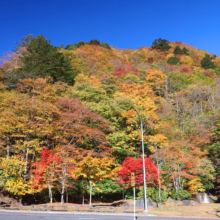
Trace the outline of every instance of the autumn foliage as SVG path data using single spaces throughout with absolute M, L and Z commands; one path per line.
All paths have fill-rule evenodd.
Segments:
M 178 42 L 170 42 L 164 39 L 156 39 L 151 47 L 141 47 L 135 50 L 131 49 L 120 49 L 95 40 L 86 43 L 82 41 L 78 43 L 59 48 L 52 46 L 48 40 L 41 35 L 36 38 L 30 36 L 22 40 L 16 48 L 16 52 L 7 53 L 0 60 L 2 64 L 0 68 L 0 188 L 14 195 L 25 198 L 26 194 L 41 195 L 47 191 L 51 203 L 54 201 L 54 194 L 60 193 L 62 203 L 70 197 L 72 201 L 76 198 L 89 196 L 91 204 L 93 194 L 102 193 L 96 185 L 103 184 L 103 188 L 113 187 L 118 194 L 122 193 L 124 185 L 129 186 L 131 172 L 135 173 L 137 191 L 143 184 L 143 163 L 141 158 L 142 152 L 141 147 L 142 141 L 140 116 L 142 120 L 146 160 L 146 173 L 147 185 L 154 190 L 162 188 L 171 194 L 172 191 L 185 190 L 193 194 L 210 190 L 214 193 L 219 194 L 219 142 L 220 86 L 219 79 L 220 57 L 213 55 L 189 45 Z M 111 198 L 110 190 L 105 190 L 105 196 Z M 40 39 L 49 50 L 46 54 L 45 49 L 40 43 Z M 38 52 L 30 50 L 38 47 Z M 129 189 L 125 189 L 125 193 L 130 194 Z
M 134 173 L 135 175 L 135 184 L 140 187 L 142 185 L 143 185 L 143 160 L 144 159 L 140 158 L 136 160 L 135 158 L 127 157 L 123 163 L 122 162 L 120 173 L 119 171 L 118 175 L 120 178 L 119 182 L 122 184 L 130 184 L 131 182 L 131 174 Z M 146 180 L 146 182 L 148 186 L 153 186 L 155 183 L 157 186 L 158 182 L 158 176 L 157 169 L 154 165 L 150 158 L 145 158 Z

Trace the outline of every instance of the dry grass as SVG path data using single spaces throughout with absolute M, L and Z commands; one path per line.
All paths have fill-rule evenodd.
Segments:
M 203 204 L 192 206 L 185 206 L 168 202 L 164 205 L 163 204 L 163 209 L 161 210 L 158 208 L 149 208 L 149 212 L 152 214 L 154 214 L 160 216 L 168 216 L 172 217 L 181 216 L 203 217 L 205 218 L 212 217 L 216 217 L 216 209 L 220 207 L 220 204 L 216 203 L 207 204 Z

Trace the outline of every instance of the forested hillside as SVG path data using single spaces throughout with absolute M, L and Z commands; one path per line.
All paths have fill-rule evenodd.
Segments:
M 139 198 L 143 196 L 143 172 L 141 156 L 141 133 L 139 113 L 143 122 L 148 197 L 158 202 L 158 193 L 160 188 L 164 202 L 169 195 L 175 199 L 189 198 L 198 192 L 210 192 L 220 197 L 220 57 L 179 42 L 172 42 L 162 39 L 156 39 L 150 47 L 142 47 L 136 50 L 126 49 L 119 49 L 97 40 L 70 44 L 66 46 L 55 47 L 41 35 L 35 38 L 31 34 L 19 41 L 13 52 L 6 54 L 1 60 L 0 74 L 1 80 L 0 91 L 0 189 L 4 192 L 24 199 L 29 195 L 40 195 L 44 202 L 53 201 L 53 197 L 60 193 L 62 202 L 67 201 L 79 201 L 88 198 L 89 193 L 99 198 L 122 198 L 122 194 L 129 198 L 133 197 L 130 187 L 130 173 L 135 172 Z

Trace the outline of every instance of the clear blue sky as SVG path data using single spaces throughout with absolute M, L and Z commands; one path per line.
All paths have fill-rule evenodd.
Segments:
M 83 40 L 88 41 L 92 39 L 97 39 L 102 42 L 106 42 L 118 48 L 125 48 L 135 49 L 144 46 L 151 46 L 154 39 L 161 38 L 171 41 L 179 41 L 183 43 L 187 43 L 199 49 L 207 51 L 213 54 L 220 55 L 220 0 L 121 0 L 0 0 L 0 57 L 3 52 L 10 51 L 21 38 L 32 33 L 35 37 L 40 34 L 44 35 L 53 45 L 60 46 L 62 42 L 65 46 L 70 43 L 75 43 Z

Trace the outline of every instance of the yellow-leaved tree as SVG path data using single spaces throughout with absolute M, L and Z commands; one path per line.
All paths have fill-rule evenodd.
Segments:
M 155 104 L 154 99 L 155 96 L 152 89 L 147 85 L 129 84 L 131 85 L 123 84 L 121 86 L 121 92 L 116 92 L 115 94 L 115 98 L 122 97 L 126 97 L 130 99 L 138 110 L 142 118 L 144 129 L 144 138 L 147 142 L 147 135 L 149 135 L 156 129 L 159 124 L 159 119 L 156 113 L 155 112 L 157 108 Z M 126 124 L 127 128 L 126 128 L 128 136 L 128 141 L 130 141 L 131 146 L 136 146 L 140 144 L 141 140 L 140 123 L 139 118 L 135 110 L 133 109 L 129 109 L 131 110 L 126 111 L 121 114 L 124 119 L 126 120 Z
M 75 170 L 73 172 L 73 177 L 77 177 L 83 179 L 81 180 L 85 180 L 89 181 L 90 191 L 90 205 L 91 207 L 92 199 L 92 190 L 94 185 L 95 187 L 95 183 L 104 179 L 113 178 L 119 170 L 115 163 L 114 158 L 105 157 L 101 158 L 95 157 L 94 157 L 90 155 L 87 156 L 82 158 L 81 161 L 77 162 Z
M 36 159 L 43 147 L 50 144 L 49 139 L 51 142 L 51 136 L 53 132 L 53 122 L 59 114 L 58 108 L 53 104 L 54 98 L 49 102 L 48 100 L 51 96 L 56 97 L 50 85 L 42 87 L 40 82 L 43 82 L 47 79 L 37 80 L 29 79 L 27 80 L 21 81 L 17 91 L 3 92 L 1 93 L 0 116 L 0 140 L 1 138 L 0 147 L 5 152 L 5 156 L 1 157 L 1 167 L 6 182 L 5 187 L 6 190 L 14 194 L 22 196 L 29 193 L 34 193 L 34 190 L 30 189 L 30 169 L 31 165 Z

